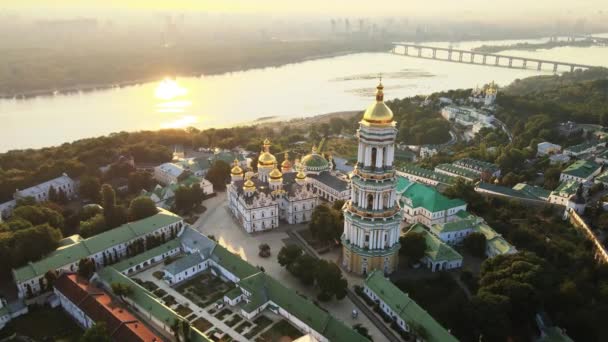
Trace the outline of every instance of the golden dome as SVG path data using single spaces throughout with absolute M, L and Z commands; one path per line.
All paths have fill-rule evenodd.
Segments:
M 259 157 L 258 160 L 258 165 L 267 166 L 271 166 L 275 164 L 276 164 L 276 159 L 271 153 L 267 152 L 262 152 Z
M 258 160 L 258 165 L 261 166 L 271 166 L 277 163 L 275 156 L 270 153 L 269 150 L 271 144 L 269 139 L 265 139 L 263 143 L 264 149 L 263 147 L 263 151 L 260 154 Z
M 393 120 L 393 113 L 391 109 L 384 103 L 383 96 L 383 86 L 381 82 L 377 87 L 376 102 L 369 106 L 364 113 L 363 120 L 369 123 L 382 125 L 386 124 L 390 124 Z
M 289 161 L 289 156 L 287 152 L 284 155 L 284 160 L 281 164 L 281 167 L 284 169 L 290 169 L 291 167 L 291 163 Z
M 255 183 L 251 180 L 251 176 L 248 176 L 247 180 L 244 182 L 243 187 L 244 190 L 255 190 L 256 188 Z
M 243 169 L 240 167 L 237 159 L 235 159 L 233 164 L 233 168 L 231 170 L 231 174 L 234 175 L 239 175 L 243 174 Z
M 303 169 L 304 168 L 300 167 L 299 171 L 296 176 L 297 179 L 302 180 L 306 179 L 306 175 L 303 171 Z
M 280 179 L 282 178 L 282 174 L 280 170 L 279 169 L 275 167 L 269 174 L 269 176 L 270 178 L 275 180 Z

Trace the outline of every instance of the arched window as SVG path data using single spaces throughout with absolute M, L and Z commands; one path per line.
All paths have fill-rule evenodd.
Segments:
M 374 199 L 372 194 L 368 194 L 367 199 L 367 208 L 368 210 L 372 210 L 373 208 L 373 201 Z
M 374 168 L 375 168 L 376 164 L 377 153 L 377 149 L 374 147 L 371 151 L 371 167 Z

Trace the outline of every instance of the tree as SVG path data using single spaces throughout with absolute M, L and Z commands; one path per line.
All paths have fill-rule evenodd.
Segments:
M 81 337 L 79 342 L 111 342 L 112 340 L 109 333 L 107 328 L 105 322 L 96 322 L 91 328 L 87 329 Z
M 229 164 L 221 160 L 216 160 L 210 168 L 206 176 L 207 180 L 209 180 L 213 185 L 214 189 L 219 190 L 224 190 L 230 179 L 230 172 L 231 168 Z
M 51 289 L 54 285 L 55 282 L 58 277 L 58 272 L 55 270 L 49 270 L 45 273 L 44 277 L 46 285 L 46 289 Z
M 352 326 L 352 328 L 358 333 L 369 340 L 370 341 L 374 341 L 369 333 L 369 330 L 360 323 L 358 323 Z
M 287 268 L 288 271 L 297 278 L 305 285 L 313 285 L 315 281 L 317 271 L 318 263 L 317 259 L 307 254 L 302 254 L 295 259 Z
M 175 192 L 175 208 L 182 211 L 187 212 L 198 206 L 203 201 L 204 195 L 199 183 L 194 183 L 190 187 L 182 186 L 178 187 Z
M 105 214 L 106 213 L 111 213 L 115 207 L 116 205 L 116 194 L 114 190 L 111 185 L 107 184 L 103 184 L 101 187 L 101 191 L 100 195 L 102 204 L 101 204 L 104 209 Z
M 49 201 L 53 202 L 57 202 L 58 198 L 57 190 L 51 185 L 49 188 L 48 193 L 48 197 Z
M 338 300 L 342 299 L 346 296 L 348 285 L 347 280 L 344 278 L 340 269 L 336 264 L 328 262 L 324 260 L 318 260 L 318 263 L 316 275 L 316 281 L 322 295 L 318 297 L 321 300 L 326 298 L 331 299 L 334 295 Z
M 155 215 L 158 211 L 158 210 L 154 202 L 149 198 L 144 196 L 140 196 L 132 200 L 129 209 L 129 217 L 131 221 L 139 220 Z
M 78 265 L 78 269 L 77 273 L 82 277 L 88 280 L 90 279 L 93 274 L 96 270 L 96 266 L 94 261 L 88 258 L 84 258 L 79 261 Z
M 464 238 L 463 243 L 465 249 L 472 255 L 479 258 L 485 258 L 486 243 L 486 239 L 484 233 L 474 232 Z
M 128 178 L 128 186 L 129 192 L 134 193 L 132 194 L 139 193 L 143 189 L 150 189 L 154 182 L 150 173 L 142 171 L 137 171 L 129 173 Z
M 56 211 L 47 207 L 37 204 L 35 205 L 29 205 L 17 207 L 13 212 L 13 218 L 21 218 L 29 222 L 33 225 L 49 224 L 51 226 L 55 228 L 62 229 L 64 226 L 64 220 L 63 215 Z
M 561 169 L 559 168 L 552 168 L 554 167 L 547 169 L 544 173 L 544 183 L 543 185 L 545 189 L 550 190 L 554 190 L 558 186 L 560 181 L 559 181 L 561 173 Z
M 98 203 L 100 199 L 101 184 L 99 178 L 91 176 L 84 176 L 80 179 L 79 192 L 80 196 L 84 198 L 88 199 L 96 203 Z
M 314 237 L 321 242 L 330 243 L 340 238 L 344 227 L 339 227 L 339 214 L 331 208 L 325 205 L 320 205 L 314 208 L 309 224 L 309 228 L 313 236 Z
M 171 324 L 171 329 L 177 342 L 188 342 L 190 339 L 190 326 L 188 322 L 181 319 L 176 319 L 172 325 Z
M 303 254 L 303 250 L 298 246 L 294 244 L 292 244 L 282 247 L 278 254 L 278 261 L 281 266 L 285 267 L 289 267 L 297 258 Z
M 111 283 L 112 292 L 123 300 L 125 296 L 126 297 L 133 293 L 133 290 L 131 286 L 127 284 L 120 283 L 114 282 L 115 283 Z
M 332 209 L 336 210 L 337 211 L 341 211 L 343 206 L 345 203 L 345 201 L 343 200 L 336 200 L 332 205 Z
M 409 232 L 400 238 L 400 242 L 401 246 L 400 250 L 400 254 L 405 256 L 413 263 L 417 263 L 424 257 L 426 249 L 426 239 L 424 233 L 413 232 Z
M 264 257 L 269 257 L 271 254 L 271 250 L 270 246 L 266 243 L 263 243 L 259 245 L 259 256 Z
M 105 217 L 101 214 L 98 214 L 85 221 L 80 221 L 80 234 L 84 237 L 88 237 L 96 235 L 103 232 L 107 230 L 107 226 Z

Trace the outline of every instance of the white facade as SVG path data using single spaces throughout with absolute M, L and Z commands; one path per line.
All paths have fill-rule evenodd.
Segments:
M 63 191 L 69 200 L 73 198 L 77 195 L 77 182 L 72 179 L 64 173 L 63 175 L 51 180 L 23 190 L 17 189 L 13 195 L 14 199 L 10 201 L 0 204 L 0 223 L 3 216 L 5 218 L 10 216 L 16 206 L 16 200 L 31 197 L 37 202 L 49 201 L 49 191 L 51 187 L 58 191 Z
M 77 191 L 76 182 L 64 173 L 63 175 L 59 177 L 54 179 L 23 190 L 17 190 L 14 195 L 15 199 L 25 198 L 30 197 L 34 198 L 38 202 L 48 201 L 49 189 L 53 188 L 57 191 L 61 190 L 66 194 L 68 198 L 73 198 L 76 194 Z
M 443 210 L 432 212 L 423 207 L 413 207 L 412 202 L 408 199 L 404 197 L 403 207 L 404 220 L 410 224 L 421 223 L 429 227 L 436 224 L 440 224 L 454 221 L 459 218 L 455 215 L 462 210 L 466 210 L 468 204 L 464 204 Z
M 82 328 L 86 330 L 92 327 L 96 323 L 92 319 L 81 310 L 76 303 L 74 303 L 69 299 L 61 292 L 54 288 L 54 292 L 56 296 L 59 300 L 60 304 L 64 311 L 70 315 L 78 324 Z
M 172 163 L 164 163 L 154 168 L 154 178 L 159 182 L 164 185 L 168 185 L 172 183 L 178 183 L 178 178 L 185 170 L 180 166 L 176 164 Z
M 160 227 L 153 231 L 147 234 L 135 237 L 136 238 L 126 241 L 117 243 L 117 244 L 100 251 L 91 254 L 87 256 L 95 262 L 97 269 L 104 267 L 104 253 L 106 257 L 111 254 L 113 258 L 121 259 L 127 256 L 127 248 L 129 244 L 137 240 L 145 238 L 152 235 L 159 236 L 164 233 L 166 237 L 170 233 L 172 229 L 183 229 L 183 222 L 181 219 L 180 221 Z M 26 298 L 28 291 L 28 286 L 33 295 L 40 293 L 41 289 L 40 283 L 44 281 L 44 275 L 45 271 L 32 278 L 15 282 L 18 290 L 18 294 L 19 298 Z M 77 271 L 80 258 L 74 258 L 74 260 L 63 265 L 56 267 L 55 270 L 59 272 L 75 272 Z M 79 243 L 84 243 L 85 249 L 89 249 L 86 246 L 86 240 Z M 30 267 L 35 268 L 32 264 L 23 267 Z M 110 231 L 102 233 L 103 234 L 112 233 Z
M 435 146 L 421 146 L 420 151 L 420 158 L 429 158 L 435 155 L 439 152 L 437 147 Z

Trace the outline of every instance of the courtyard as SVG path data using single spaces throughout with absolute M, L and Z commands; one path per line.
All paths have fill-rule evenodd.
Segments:
M 208 208 L 192 227 L 206 235 L 215 237 L 219 244 L 225 247 L 253 265 L 263 267 L 266 273 L 278 280 L 284 285 L 293 289 L 311 300 L 315 300 L 317 292 L 314 288 L 303 285 L 277 262 L 277 255 L 281 248 L 287 244 L 297 243 L 288 235 L 288 231 L 308 229 L 306 224 L 292 225 L 282 224 L 275 230 L 249 235 L 237 224 L 227 208 L 225 192 L 221 192 L 215 197 L 205 200 L 204 205 Z M 367 328 L 374 339 L 383 340 L 384 336 L 365 315 L 359 314 L 357 318 L 352 318 L 352 310 L 356 308 L 355 304 L 347 297 L 340 301 L 335 300 L 327 303 L 318 303 L 336 318 L 342 321 L 349 327 L 359 323 Z M 271 254 L 269 258 L 259 257 L 259 246 L 262 242 L 268 244 L 271 248 Z M 337 262 L 340 254 L 339 249 L 334 249 L 321 255 L 324 259 Z M 343 273 L 350 286 L 363 283 L 364 279 L 347 273 Z

